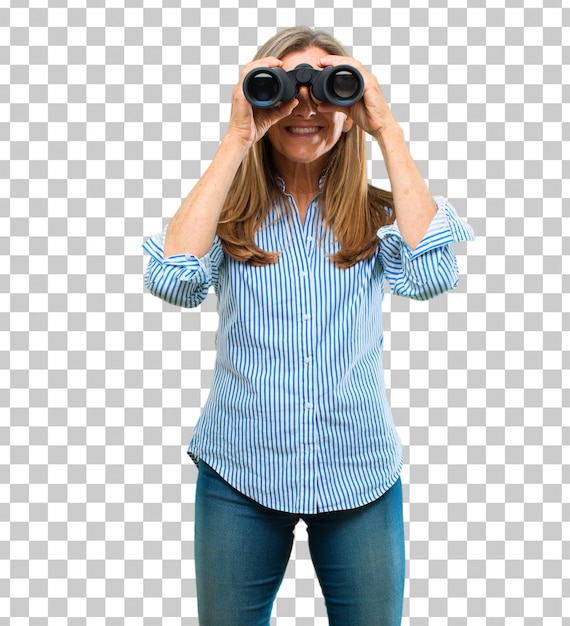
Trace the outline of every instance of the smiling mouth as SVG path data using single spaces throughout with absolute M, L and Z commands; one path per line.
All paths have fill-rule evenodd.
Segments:
M 309 135 L 317 133 L 323 128 L 318 126 L 307 127 L 303 127 L 289 126 L 285 129 L 290 133 L 296 135 Z

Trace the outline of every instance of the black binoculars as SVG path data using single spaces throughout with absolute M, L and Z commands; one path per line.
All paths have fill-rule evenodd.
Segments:
M 257 108 L 271 108 L 280 102 L 287 103 L 298 95 L 300 86 L 311 87 L 314 98 L 322 102 L 327 102 L 339 106 L 351 106 L 362 98 L 364 90 L 364 81 L 360 72 L 355 68 L 349 65 L 330 66 L 322 70 L 318 70 L 307 64 L 300 64 L 295 69 L 288 71 L 278 68 L 259 67 L 248 72 L 243 83 L 243 91 L 246 98 L 251 105 Z

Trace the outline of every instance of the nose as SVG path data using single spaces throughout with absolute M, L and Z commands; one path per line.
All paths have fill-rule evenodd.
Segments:
M 308 116 L 316 115 L 317 111 L 317 104 L 313 99 L 308 86 L 301 86 L 298 91 L 297 100 L 298 98 L 299 103 L 293 111 L 293 115 Z

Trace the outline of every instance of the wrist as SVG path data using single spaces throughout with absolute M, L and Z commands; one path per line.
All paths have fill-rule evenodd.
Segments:
M 380 142 L 389 135 L 397 136 L 403 134 L 403 130 L 394 118 L 381 126 L 376 130 L 372 133 L 375 139 Z
M 229 129 L 221 141 L 221 145 L 228 149 L 233 149 L 244 152 L 244 155 L 249 149 L 253 143 L 248 139 L 238 132 L 236 132 L 231 129 Z

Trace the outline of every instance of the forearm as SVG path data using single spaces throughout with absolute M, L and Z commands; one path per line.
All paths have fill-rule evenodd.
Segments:
M 426 232 L 437 210 L 433 197 L 423 177 L 409 152 L 402 128 L 394 121 L 386 126 L 382 132 L 375 135 L 381 148 L 390 180 L 394 201 L 395 212 L 399 229 L 406 242 L 413 251 Z
M 210 249 L 213 243 L 221 211 L 238 168 L 248 149 L 247 145 L 227 134 L 222 141 L 211 164 L 184 201 L 168 225 L 165 242 L 164 257 L 180 254 L 191 254 L 199 258 L 205 255 Z

